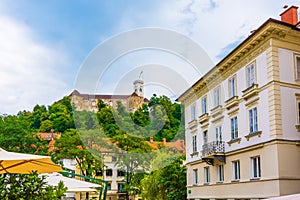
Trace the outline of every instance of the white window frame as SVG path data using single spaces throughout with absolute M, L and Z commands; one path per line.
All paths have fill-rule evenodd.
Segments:
M 261 176 L 261 167 L 260 156 L 255 156 L 257 157 L 251 157 L 251 175 L 252 179 L 259 179 Z
M 219 85 L 218 87 L 216 87 L 213 91 L 214 103 L 214 107 L 220 106 L 221 104 L 221 90 Z
M 193 169 L 193 179 L 194 183 L 192 184 L 197 185 L 198 185 L 199 181 L 198 176 L 198 169 Z
M 209 184 L 210 182 L 210 168 L 208 167 L 204 167 L 204 184 Z
M 252 87 L 256 82 L 256 71 L 255 73 L 256 69 L 255 62 L 254 62 L 250 64 L 246 67 L 246 78 L 247 88 Z
M 215 131 L 216 135 L 216 142 L 222 142 L 223 141 L 222 130 L 222 126 L 220 125 L 221 126 L 216 126 L 215 130 L 216 132 Z
M 299 54 L 295 54 L 295 78 L 296 80 L 300 80 L 300 55 Z
M 193 135 L 192 138 L 192 149 L 193 147 L 192 151 L 193 149 L 193 153 L 197 153 L 197 135 Z
M 204 130 L 206 131 L 203 131 L 203 144 L 207 144 L 208 142 L 208 130 Z
M 236 96 L 236 75 L 232 76 L 228 81 L 228 90 L 229 98 L 231 98 L 235 96 Z
M 192 104 L 191 107 L 191 121 L 196 120 L 196 104 Z
M 238 160 L 234 161 L 232 161 L 232 179 L 233 181 L 237 181 L 240 180 L 240 161 Z
M 249 120 L 249 134 L 252 134 L 258 132 L 258 108 L 256 107 L 252 107 L 254 108 L 249 109 L 248 114 L 249 112 L 249 117 L 248 122 Z
M 297 124 L 295 125 L 300 125 L 300 100 L 298 100 L 296 101 L 297 105 L 296 103 L 297 109 L 296 108 L 297 115 Z
M 207 112 L 207 96 L 205 96 L 201 98 L 201 110 L 202 114 L 206 114 Z
M 231 140 L 239 139 L 238 138 L 238 118 L 239 117 L 235 116 L 230 119 L 231 129 Z
M 219 182 L 223 182 L 224 180 L 224 165 L 217 165 L 217 179 L 218 177 L 217 181 Z

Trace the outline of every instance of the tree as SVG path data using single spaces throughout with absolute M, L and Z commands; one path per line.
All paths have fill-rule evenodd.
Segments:
M 107 137 L 113 137 L 116 133 L 120 132 L 120 128 L 119 127 L 116 123 L 111 108 L 107 107 L 103 108 L 97 112 L 97 116 L 99 124 L 102 129 Z
M 182 163 L 185 158 L 186 157 L 182 156 L 175 159 L 171 164 L 164 167 L 155 171 L 150 174 L 145 176 L 145 177 L 141 182 L 143 188 L 142 195 L 146 200 L 186 200 L 186 168 Z M 174 159 L 173 157 L 168 159 Z
M 77 129 L 83 129 L 88 130 L 97 129 L 99 127 L 99 123 L 97 119 L 97 115 L 94 113 L 90 111 L 85 111 L 86 110 L 82 111 L 74 111 L 73 118 L 74 116 L 74 121 Z
M 183 139 L 182 131 L 184 126 L 183 122 L 182 111 L 181 105 L 176 103 L 172 103 L 168 97 L 164 96 L 159 97 L 154 94 L 151 98 L 148 104 L 148 111 L 151 122 L 145 122 L 149 124 L 147 128 L 150 133 L 154 138 L 155 141 L 161 141 L 163 137 L 168 141 L 172 141 L 175 137 Z M 144 116 L 139 113 L 139 110 L 136 116 L 134 112 L 134 117 L 138 116 L 142 116 L 141 120 L 143 121 Z M 142 124 L 138 119 L 134 118 L 135 122 Z M 177 136 L 180 135 L 180 137 Z
M 79 167 L 82 175 L 89 176 L 93 176 L 94 173 L 98 170 L 102 169 L 103 165 L 99 157 L 96 158 L 94 154 L 93 156 L 90 151 L 86 147 L 79 136 L 77 131 L 75 129 L 71 129 L 67 131 L 66 131 L 62 134 L 61 138 L 57 139 L 55 143 L 55 149 L 52 153 L 52 156 L 56 162 L 57 162 L 63 159 L 74 159 L 76 160 Z
M 40 128 L 42 121 L 46 120 L 47 118 L 48 120 L 49 114 L 47 109 L 43 104 L 42 106 L 38 105 L 36 105 L 33 109 L 33 114 L 32 112 L 33 117 L 32 118 L 31 127 L 37 130 L 38 129 Z
M 53 122 L 47 119 L 47 120 L 42 121 L 39 129 L 39 132 L 51 132 L 51 129 L 52 131 L 54 124 L 53 126 Z
M 53 123 L 53 124 L 55 131 L 59 132 L 63 132 L 68 129 L 73 128 L 75 128 L 75 126 L 73 118 L 73 112 L 70 98 L 68 97 L 64 97 L 63 99 L 59 101 L 54 103 L 50 106 L 49 107 L 49 118 Z
M 125 184 L 124 188 L 126 192 L 126 199 L 128 200 L 130 195 L 135 195 L 140 192 L 140 188 L 137 187 L 138 184 L 140 186 L 141 174 L 149 169 L 150 163 L 151 157 L 152 159 L 151 147 L 141 138 L 126 134 L 124 135 L 117 135 L 112 138 L 112 142 L 116 144 L 121 149 L 123 153 L 119 153 L 117 157 L 117 161 L 116 165 L 121 169 L 125 171 Z
M 37 135 L 31 133 L 30 121 L 29 123 L 26 119 L 26 118 L 19 116 L 8 116 L 1 119 L 0 120 L 0 147 L 10 151 L 25 153 L 31 153 L 46 154 L 47 152 L 47 142 L 45 141 L 40 140 L 37 136 Z
M 149 125 L 150 123 L 150 117 L 149 108 L 147 104 L 143 104 L 141 108 L 137 109 L 131 116 L 134 122 L 137 126 L 145 127 Z
M 66 192 L 67 188 L 66 189 L 61 181 L 57 186 L 49 186 L 45 180 L 46 176 L 40 176 L 35 172 L 34 172 L 30 174 L 6 174 L 0 175 L 0 199 L 5 200 L 17 199 L 22 200 L 49 200 L 47 199 L 55 200 L 59 200 L 63 197 L 65 192 Z

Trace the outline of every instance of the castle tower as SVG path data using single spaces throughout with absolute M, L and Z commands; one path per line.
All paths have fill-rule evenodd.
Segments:
M 143 97 L 144 97 L 144 82 L 142 80 L 138 79 L 139 80 L 135 80 L 133 84 L 134 86 L 134 91 L 138 96 Z

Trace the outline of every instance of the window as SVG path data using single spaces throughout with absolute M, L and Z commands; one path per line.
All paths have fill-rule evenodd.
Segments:
M 297 105 L 298 103 L 298 125 L 300 125 L 300 101 L 298 101 Z
M 207 97 L 206 96 L 202 98 L 201 101 L 202 114 L 206 114 L 207 112 Z
M 112 176 L 113 174 L 113 173 L 112 169 L 107 169 L 106 172 L 106 176 Z
M 295 60 L 296 68 L 296 79 L 299 80 L 300 80 L 300 55 L 296 56 Z
M 216 107 L 220 105 L 220 87 L 216 87 L 218 88 L 215 88 L 213 94 L 214 92 L 214 107 Z
M 198 169 L 194 169 L 193 171 L 194 179 L 194 185 L 197 185 L 198 183 Z
M 232 175 L 233 180 L 239 180 L 240 178 L 240 162 L 238 161 L 233 161 L 232 164 L 232 173 L 233 177 Z
M 117 176 L 125 176 L 125 172 L 121 170 L 117 170 Z
M 224 165 L 217 165 L 217 176 L 218 180 L 216 181 L 220 182 L 223 182 L 224 180 Z
M 236 78 L 234 75 L 233 77 L 229 79 L 228 84 L 229 82 L 229 98 L 231 98 L 235 96 L 236 96 Z
M 118 183 L 118 191 L 122 192 L 124 189 L 124 183 Z
M 194 103 L 192 106 L 191 104 L 191 121 L 195 120 L 196 118 L 196 107 Z
M 252 157 L 251 160 L 252 177 L 252 178 L 257 179 L 255 178 L 260 178 L 261 176 L 261 171 L 260 162 L 260 158 L 259 156 L 257 157 Z
M 237 139 L 238 137 L 238 123 L 237 116 L 236 116 L 232 118 L 231 119 L 231 140 Z
M 207 130 L 203 132 L 203 143 L 206 144 L 207 144 L 208 140 Z
M 102 170 L 96 170 L 96 174 L 94 175 L 98 176 L 102 176 L 103 175 Z
M 216 141 L 217 143 L 222 142 L 222 128 L 223 127 L 219 126 L 217 127 L 216 128 Z
M 197 135 L 193 135 L 192 140 L 193 153 L 196 153 L 197 151 Z
M 106 189 L 111 190 L 111 182 L 108 183 L 108 188 Z
M 246 69 L 247 86 L 248 87 L 250 87 L 254 85 L 255 83 L 255 67 L 254 63 L 250 64 Z
M 210 181 L 210 174 L 209 167 L 204 167 L 204 183 L 209 183 Z
M 255 107 L 249 110 L 249 126 L 250 134 L 254 133 L 258 131 L 258 126 L 257 111 L 257 107 Z

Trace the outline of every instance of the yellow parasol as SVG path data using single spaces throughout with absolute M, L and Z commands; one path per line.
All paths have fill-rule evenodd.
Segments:
M 0 174 L 9 173 L 24 174 L 28 174 L 32 172 L 33 171 L 37 171 L 38 174 L 44 173 L 59 172 L 63 171 L 63 170 L 60 166 L 53 163 L 50 156 L 44 156 L 29 154 L 10 152 L 6 151 L 1 148 L 0 149 Z

